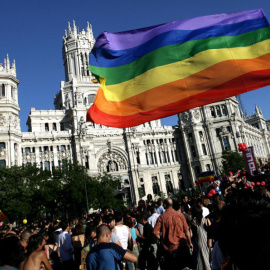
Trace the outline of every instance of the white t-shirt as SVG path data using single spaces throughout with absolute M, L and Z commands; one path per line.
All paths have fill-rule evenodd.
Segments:
M 127 226 L 123 225 L 124 226 L 115 226 L 116 231 L 116 235 L 118 236 L 123 249 L 125 249 L 126 250 L 128 245 L 129 229 Z

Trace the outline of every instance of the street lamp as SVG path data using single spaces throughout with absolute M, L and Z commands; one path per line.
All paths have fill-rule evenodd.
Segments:
M 81 159 L 81 163 L 83 170 L 83 176 L 85 192 L 86 201 L 87 209 L 87 216 L 89 213 L 88 196 L 87 192 L 86 183 L 85 174 L 85 170 L 83 160 L 83 150 L 81 142 L 82 137 L 85 133 L 86 128 L 82 126 L 85 124 L 83 115 L 78 123 L 79 130 L 78 128 L 77 130 L 79 137 L 80 151 Z

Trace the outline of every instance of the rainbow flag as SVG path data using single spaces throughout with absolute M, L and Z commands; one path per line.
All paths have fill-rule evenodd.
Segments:
M 215 173 L 214 171 L 207 171 L 205 172 L 201 172 L 203 173 L 199 174 L 197 178 L 199 184 L 200 183 L 208 182 L 212 182 L 214 181 L 214 177 Z
M 100 84 L 94 103 L 87 112 L 87 120 L 108 126 L 123 128 L 138 125 L 142 123 L 176 114 L 192 108 L 218 101 L 223 99 L 265 86 L 270 84 L 270 33 L 269 24 L 263 11 L 259 9 L 234 13 L 206 16 L 172 22 L 150 27 L 117 33 L 104 32 L 97 38 L 96 43 L 90 55 L 90 69 Z

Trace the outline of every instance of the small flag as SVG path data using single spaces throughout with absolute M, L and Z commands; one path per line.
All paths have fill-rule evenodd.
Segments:
M 215 173 L 214 171 L 207 171 L 205 172 L 201 172 L 203 173 L 199 174 L 197 178 L 199 184 L 200 183 L 208 182 L 212 182 L 214 181 L 214 177 Z
M 262 9 L 231 13 L 227 13 L 182 20 L 145 28 L 117 33 L 103 32 L 97 39 L 94 47 L 90 55 L 90 69 L 100 84 L 94 103 L 87 112 L 87 120 L 107 126 L 122 128 L 134 126 L 153 120 L 172 115 L 259 88 L 270 84 L 270 33 L 269 24 Z
M 0 209 L 0 221 L 4 220 L 6 216 Z

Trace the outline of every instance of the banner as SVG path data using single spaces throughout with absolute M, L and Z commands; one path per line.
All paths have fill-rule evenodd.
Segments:
M 254 154 L 253 146 L 250 146 L 252 147 L 248 147 L 245 151 L 242 151 L 246 166 L 247 171 L 249 174 L 253 174 L 254 171 L 257 170 L 256 160 Z
M 3 221 L 5 219 L 6 215 L 0 210 L 0 221 Z

